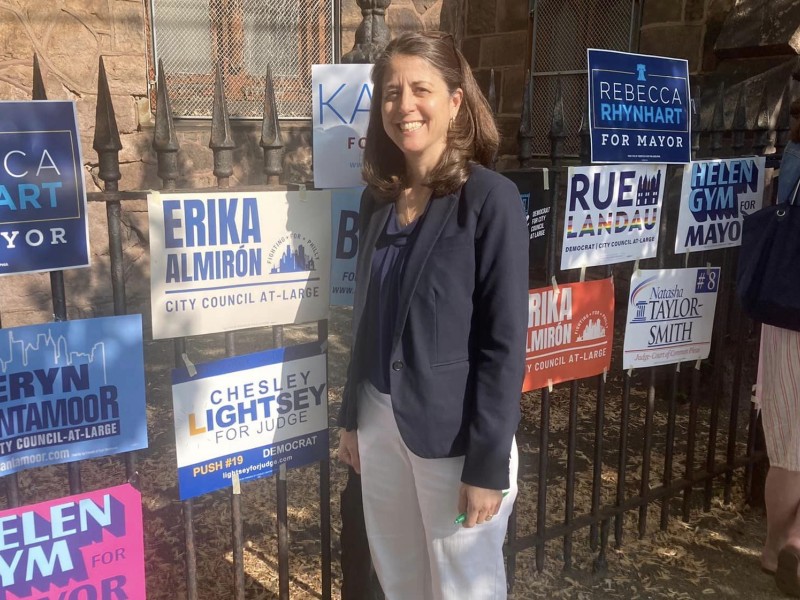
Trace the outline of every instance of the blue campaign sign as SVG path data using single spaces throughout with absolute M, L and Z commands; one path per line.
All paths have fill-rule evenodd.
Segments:
M 0 275 L 89 266 L 89 258 L 85 192 L 75 106 L 73 101 L 33 101 L 29 102 L 0 102 L 0 226 Z
M 319 343 L 309 343 L 223 359 L 213 362 L 174 370 L 172 374 L 173 405 L 180 499 L 186 499 L 231 486 L 234 474 L 242 481 L 271 475 L 283 463 L 290 469 L 328 458 L 328 425 L 326 356 Z
M 358 249 L 358 232 L 360 200 L 363 188 L 332 190 L 332 237 L 331 284 L 330 305 L 335 306 L 352 306 L 355 289 L 356 256 Z
M 588 49 L 589 101 L 592 163 L 628 163 L 635 162 L 690 163 L 690 91 L 687 60 L 594 49 Z
M 29 468 L 70 462 L 147 448 L 147 438 L 141 314 L 50 323 L 0 330 L 0 476 Z

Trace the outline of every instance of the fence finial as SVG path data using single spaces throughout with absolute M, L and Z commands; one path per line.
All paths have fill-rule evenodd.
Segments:
M 495 75 L 495 71 L 493 68 L 490 70 L 490 74 L 487 97 L 489 105 L 493 115 L 497 115 L 498 111 L 498 101 L 496 89 Z
M 563 146 L 566 133 L 563 98 L 561 77 L 557 78 L 556 93 L 551 121 L 551 127 L 548 134 L 551 142 L 551 158 L 554 165 L 558 164 L 563 156 Z
M 119 167 L 119 152 L 122 148 L 120 138 L 103 58 L 102 55 L 99 59 L 97 100 L 95 120 L 95 131 L 93 143 L 94 150 L 98 153 L 99 163 L 99 176 L 106 184 L 106 190 L 122 178 Z
M 710 149 L 712 156 L 718 156 L 723 147 L 722 139 L 725 131 L 724 104 L 725 89 L 724 82 L 720 82 L 717 92 L 710 128 L 711 134 L 711 142 Z
M 745 143 L 745 133 L 747 129 L 746 108 L 745 85 L 743 82 L 739 87 L 739 92 L 738 94 L 731 127 L 732 133 L 732 148 L 735 155 L 739 155 L 744 147 Z
M 702 90 L 700 86 L 697 86 L 692 94 L 690 110 L 691 128 L 691 150 L 692 160 L 697 159 L 700 148 L 701 122 L 701 104 Z
M 757 113 L 755 127 L 755 136 L 753 148 L 757 155 L 763 155 L 766 149 L 770 144 L 771 140 L 770 131 L 770 115 L 766 81 L 762 87 Z
M 223 78 L 221 69 L 217 63 L 212 111 L 211 134 L 209 145 L 213 152 L 214 162 L 213 173 L 217 178 L 219 187 L 227 187 L 229 178 L 233 173 L 233 151 L 235 147 L 225 98 Z
M 176 182 L 179 175 L 177 156 L 179 148 L 179 143 L 175 132 L 164 70 L 163 61 L 159 58 L 158 65 L 155 122 L 152 146 L 157 153 L 158 165 L 157 175 L 162 179 L 164 189 L 172 189 L 176 186 Z
M 33 75 L 32 98 L 34 100 L 46 100 L 47 97 L 39 62 L 37 54 L 34 54 L 33 61 Z
M 268 64 L 266 72 L 263 114 L 261 137 L 259 144 L 264 149 L 264 166 L 263 170 L 269 184 L 278 184 L 282 169 L 282 160 L 283 144 L 281 140 L 281 134 L 272 75 L 271 65 Z
M 518 161 L 521 168 L 528 167 L 532 158 L 533 152 L 533 131 L 532 108 L 532 97 L 533 93 L 531 72 L 527 69 L 525 77 L 522 108 L 520 125 L 517 136 L 518 142 Z
M 790 78 L 785 85 L 780 102 L 780 107 L 776 121 L 776 127 L 777 133 L 775 147 L 776 145 L 776 153 L 782 155 L 783 151 L 789 140 L 791 123 L 790 106 L 792 102 L 792 98 L 791 94 L 792 88 L 792 79 Z
M 579 130 L 580 145 L 579 150 L 579 157 L 582 165 L 589 165 L 591 162 L 591 141 L 589 127 L 589 116 L 588 103 L 585 103 L 583 108 Z
M 352 49 L 342 56 L 341 62 L 345 64 L 366 63 L 374 62 L 381 50 L 390 42 L 391 35 L 385 19 L 386 11 L 392 0 L 355 0 L 361 10 L 362 20 L 355 32 L 355 41 Z

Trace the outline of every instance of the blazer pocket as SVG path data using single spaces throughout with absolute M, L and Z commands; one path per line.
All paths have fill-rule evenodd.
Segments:
M 468 345 L 469 325 L 460 323 L 457 315 L 453 315 L 453 307 L 448 305 L 437 291 L 432 289 L 434 312 L 434 349 L 432 367 L 445 366 L 468 361 Z

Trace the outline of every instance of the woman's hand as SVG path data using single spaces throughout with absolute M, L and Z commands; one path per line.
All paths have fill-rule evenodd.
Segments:
M 483 488 L 462 483 L 460 487 L 458 508 L 459 512 L 467 514 L 463 526 L 466 527 L 472 527 L 477 524 L 481 524 L 490 520 L 499 510 L 503 497 L 501 490 L 496 490 Z
M 356 473 L 360 474 L 360 459 L 358 447 L 358 438 L 356 430 L 348 431 L 342 428 L 340 430 L 338 454 L 338 459 L 342 462 L 352 467 Z

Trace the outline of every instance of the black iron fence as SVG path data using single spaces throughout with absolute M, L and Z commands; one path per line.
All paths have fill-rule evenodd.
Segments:
M 711 357 L 704 361 L 609 374 L 523 395 L 523 404 L 529 419 L 520 435 L 531 441 L 522 447 L 520 498 L 510 524 L 507 548 L 509 583 L 514 586 L 518 553 L 534 548 L 536 568 L 544 569 L 547 542 L 562 540 L 564 566 L 572 565 L 574 538 L 585 533 L 595 557 L 595 568 L 603 570 L 611 534 L 617 547 L 624 542 L 626 515 L 635 515 L 635 533 L 644 537 L 655 514 L 663 530 L 674 513 L 687 520 L 694 505 L 709 509 L 715 493 L 730 501 L 735 486 L 742 485 L 747 498 L 759 495 L 759 467 L 766 455 L 760 448 L 758 417 L 749 404 L 749 390 L 754 378 L 758 328 L 742 316 L 732 291 L 737 254 L 736 248 L 676 256 L 671 252 L 668 233 L 678 215 L 668 207 L 662 221 L 658 258 L 642 262 L 642 267 L 721 266 L 724 288 L 720 289 Z M 779 99 L 770 100 L 763 91 L 755 121 L 747 121 L 744 94 L 739 93 L 731 122 L 725 123 L 724 89 L 704 96 L 695 90 L 696 103 L 714 99 L 711 119 L 701 122 L 697 105 L 693 115 L 693 156 L 697 158 L 768 154 L 768 167 L 774 168 L 788 137 L 790 85 Z M 102 192 L 89 193 L 89 201 L 106 203 L 114 314 L 128 313 L 121 226 L 121 202 L 145 199 L 145 191 L 119 191 L 121 145 L 103 63 L 100 59 L 94 145 L 99 157 L 99 177 L 105 184 Z M 550 117 L 550 224 L 546 252 L 538 266 L 547 280 L 574 281 L 578 274 L 559 272 L 557 233 L 566 170 L 563 140 L 569 124 L 565 123 L 560 92 Z M 169 106 L 163 68 L 159 65 L 156 112 L 153 143 L 163 190 L 178 191 L 178 141 Z M 234 146 L 221 77 L 217 77 L 210 143 L 218 187 L 234 192 L 239 188 L 230 187 Z M 264 188 L 280 190 L 282 143 L 271 78 L 267 72 L 260 145 L 264 154 Z M 278 552 L 279 598 L 289 598 L 290 560 L 288 518 L 289 499 L 285 466 L 275 478 Z M 321 549 L 321 597 L 331 598 L 331 562 L 330 463 L 318 463 Z M 186 587 L 189 600 L 198 599 L 197 546 L 203 544 L 201 531 L 196 540 L 192 500 L 182 502 Z M 230 491 L 234 598 L 245 597 L 241 494 L 235 488 Z M 533 111 L 528 79 L 519 137 L 519 168 L 532 170 Z M 586 278 L 614 277 L 618 294 L 626 293 L 632 265 L 588 268 Z M 65 321 L 67 304 L 62 272 L 51 272 L 54 319 Z M 7 505 L 20 505 L 18 475 L 4 476 Z M 69 463 L 69 492 L 81 492 L 81 463 Z M 46 98 L 38 61 L 34 60 L 33 99 Z M 563 436 L 567 451 L 564 462 L 552 460 L 552 440 Z M 581 125 L 581 164 L 588 164 L 589 139 L 585 116 Z M 174 340 L 174 361 L 179 367 L 191 341 L 183 338 Z M 677 167 L 671 167 L 667 185 L 667 201 L 678 193 Z M 136 480 L 136 456 L 125 456 L 126 477 Z M 225 334 L 225 354 L 236 354 L 236 333 Z M 553 427 L 553 411 L 564 409 L 567 427 Z M 327 342 L 328 321 L 317 322 L 317 340 Z M 283 327 L 272 328 L 273 346 L 284 344 Z M 589 490 L 587 503 L 576 497 L 577 484 Z M 535 516 L 531 528 L 518 518 L 522 512 Z M 549 496 L 559 488 L 564 488 L 557 507 Z M 770 122 L 774 103 L 781 102 L 776 121 Z M 617 352 L 612 367 L 620 363 Z
M 122 230 L 122 202 L 147 199 L 147 191 L 120 191 L 118 183 L 121 178 L 119 155 L 122 147 L 102 56 L 99 63 L 98 96 L 93 146 L 99 158 L 99 178 L 104 184 L 103 192 L 88 193 L 88 201 L 106 204 L 114 315 L 122 315 L 128 312 Z M 162 181 L 162 189 L 176 192 L 187 191 L 178 189 L 179 169 L 178 157 L 179 145 L 170 108 L 163 67 L 159 63 L 155 124 L 152 144 L 158 158 L 158 175 Z M 217 72 L 209 146 L 213 154 L 213 172 L 219 189 L 232 193 L 249 189 L 229 185 L 234 166 L 233 155 L 235 146 L 226 104 L 222 76 Z M 285 191 L 288 187 L 280 185 L 283 148 L 271 72 L 267 69 L 260 143 L 264 161 L 262 190 Z M 280 599 L 289 599 L 290 565 L 287 473 L 283 463 L 275 479 L 278 554 L 279 594 Z M 331 598 L 330 463 L 326 460 L 319 463 L 319 527 L 321 542 L 321 598 Z M 230 524 L 233 565 L 233 598 L 243 600 L 245 595 L 244 547 L 241 489 L 235 484 L 230 491 Z M 194 502 L 190 499 L 182 502 L 186 595 L 189 600 L 199 598 L 197 563 L 198 545 L 202 546 L 202 532 L 195 536 Z M 59 322 L 67 319 L 67 300 L 62 271 L 50 272 L 54 319 Z M 7 505 L 14 508 L 20 505 L 20 485 L 17 473 L 4 476 Z M 71 494 L 81 493 L 81 462 L 68 463 L 69 490 Z M 46 96 L 38 60 L 34 57 L 33 100 L 45 100 Z M 177 337 L 174 341 L 174 361 L 176 367 L 183 366 L 190 339 Z M 125 456 L 126 478 L 136 485 L 138 477 L 134 452 Z M 227 332 L 224 339 L 226 356 L 236 355 L 236 332 Z M 283 326 L 273 326 L 271 336 L 272 347 L 284 346 Z M 327 345 L 328 321 L 317 321 L 317 340 Z
M 618 548 L 632 525 L 640 538 L 648 531 L 649 519 L 657 518 L 659 528 L 666 529 L 673 513 L 688 521 L 693 507 L 709 510 L 716 493 L 730 503 L 735 486 L 741 486 L 746 501 L 761 505 L 766 460 L 759 418 L 749 399 L 757 368 L 759 327 L 743 315 L 734 294 L 738 247 L 675 256 L 673 250 L 680 192 L 680 167 L 669 167 L 657 257 L 641 261 L 641 268 L 670 268 L 712 265 L 722 269 L 710 358 L 706 360 L 620 372 L 621 356 L 617 346 L 612 363 L 615 372 L 523 395 L 523 404 L 539 421 L 528 433 L 536 438 L 529 460 L 536 473 L 521 473 L 522 486 L 528 479 L 534 494 L 520 493 L 510 524 L 506 550 L 510 587 L 515 583 L 517 554 L 533 548 L 537 570 L 544 569 L 547 543 L 561 539 L 564 568 L 572 566 L 574 537 L 585 532 L 591 552 L 595 552 L 594 569 L 604 571 L 610 537 Z M 755 118 L 747 119 L 747 81 L 727 96 L 723 86 L 705 95 L 695 88 L 692 121 L 692 159 L 766 155 L 767 171 L 775 176 L 789 134 L 792 81 L 788 81 L 779 98 L 770 98 L 767 87 L 761 88 Z M 553 277 L 560 282 L 578 281 L 578 270 L 560 271 L 559 214 L 565 205 L 566 159 L 564 144 L 566 129 L 560 85 L 550 117 L 551 158 L 536 168 L 532 150 L 534 109 L 528 77 L 518 138 L 520 173 L 549 168 L 550 208 L 546 253 L 532 262 L 531 288 L 550 284 Z M 627 298 L 632 264 L 588 268 L 580 277 L 595 278 L 613 277 L 618 298 Z M 566 461 L 553 462 L 553 413 L 556 408 L 567 417 L 566 433 L 560 426 L 558 435 L 566 438 Z M 580 165 L 591 164 L 587 109 L 580 124 Z M 524 535 L 519 528 L 519 514 L 536 515 L 532 526 Z M 588 499 L 576 508 L 576 484 L 588 491 Z M 699 119 L 704 101 L 714 107 L 706 121 Z M 624 322 L 625 303 L 617 303 L 616 323 Z M 553 506 L 549 498 L 559 486 L 558 499 L 564 506 Z M 765 202 L 771 202 L 775 185 L 766 185 Z M 626 515 L 635 515 L 635 524 L 624 525 Z M 735 96 L 733 106 L 726 105 L 728 96 Z

